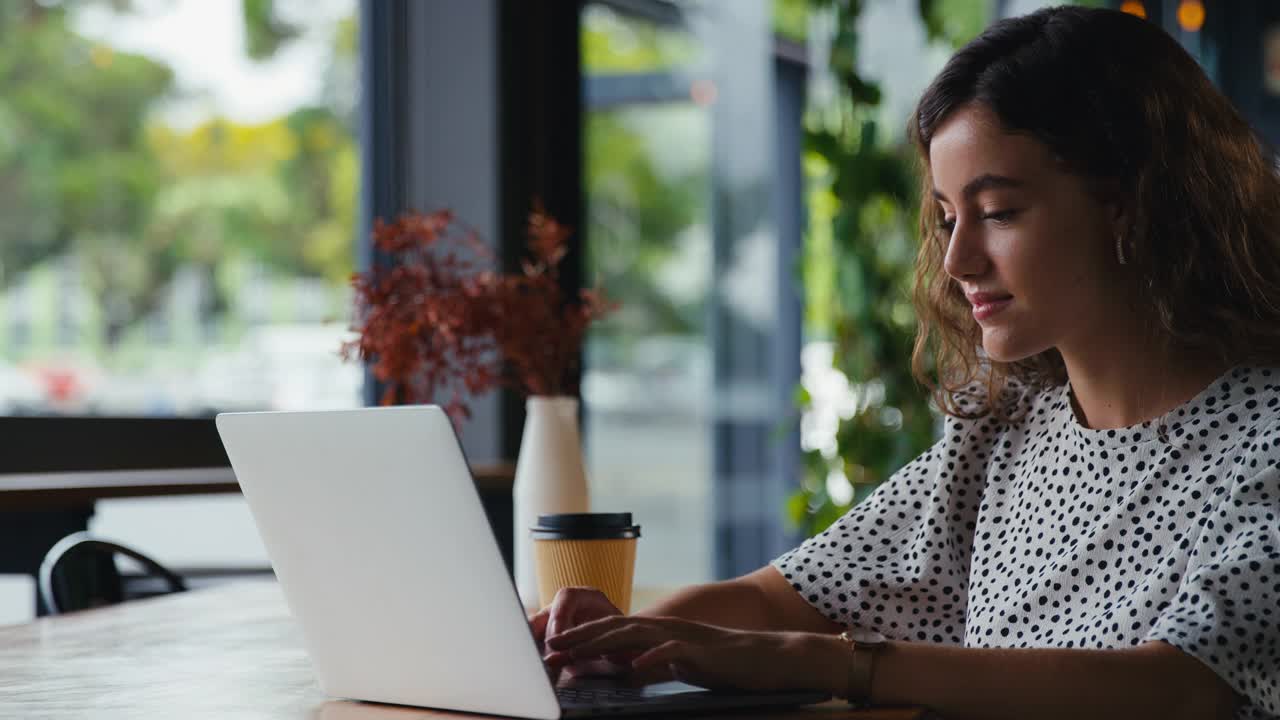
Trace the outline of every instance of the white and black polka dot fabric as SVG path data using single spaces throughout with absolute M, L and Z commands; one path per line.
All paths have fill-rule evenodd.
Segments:
M 1236 368 L 1157 422 L 1116 430 L 1088 430 L 1077 421 L 1065 386 L 1029 398 L 1029 411 L 1015 424 L 948 418 L 943 438 L 822 533 L 772 562 L 800 594 L 834 622 L 871 628 L 901 640 L 994 647 L 1118 648 L 1160 639 L 1200 659 L 1244 697 L 1240 718 L 1280 718 L 1280 369 Z

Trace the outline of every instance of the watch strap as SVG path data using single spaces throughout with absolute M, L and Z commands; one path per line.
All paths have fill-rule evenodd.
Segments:
M 854 634 L 847 631 L 839 635 L 851 647 L 851 657 L 846 694 L 846 699 L 852 703 L 862 703 L 868 701 L 870 697 L 876 656 L 883 645 L 883 636 L 879 636 L 879 642 L 861 642 L 857 640 Z

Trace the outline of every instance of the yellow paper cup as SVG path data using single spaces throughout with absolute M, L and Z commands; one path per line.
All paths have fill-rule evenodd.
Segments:
M 625 614 L 630 612 L 637 539 L 640 535 L 640 526 L 632 525 L 631 513 L 574 513 L 539 516 L 537 525 L 531 529 L 535 559 L 535 572 L 538 582 L 540 607 L 547 607 L 559 590 L 566 587 L 591 587 L 601 590 L 612 603 Z

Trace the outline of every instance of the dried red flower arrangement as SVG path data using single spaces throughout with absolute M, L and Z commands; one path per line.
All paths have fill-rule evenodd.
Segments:
M 474 231 L 464 228 L 449 210 L 405 213 L 393 223 L 376 220 L 372 240 L 382 259 L 371 270 L 353 275 L 358 338 L 343 346 L 344 357 L 369 363 L 376 378 L 386 385 L 380 404 L 440 402 L 457 424 L 471 414 L 465 399 L 504 384 L 528 395 L 577 394 L 576 373 L 579 354 L 589 325 L 616 309 L 599 288 L 584 290 L 572 303 L 560 287 L 558 272 L 571 231 L 536 206 L 528 222 L 528 258 L 518 273 L 498 273 L 494 256 Z

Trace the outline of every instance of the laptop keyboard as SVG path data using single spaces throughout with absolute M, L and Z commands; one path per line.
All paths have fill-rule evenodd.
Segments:
M 557 696 L 562 704 L 587 705 L 607 705 L 629 703 L 633 703 L 644 700 L 646 696 L 642 689 L 619 687 L 615 688 L 582 688 L 562 687 L 556 689 Z

